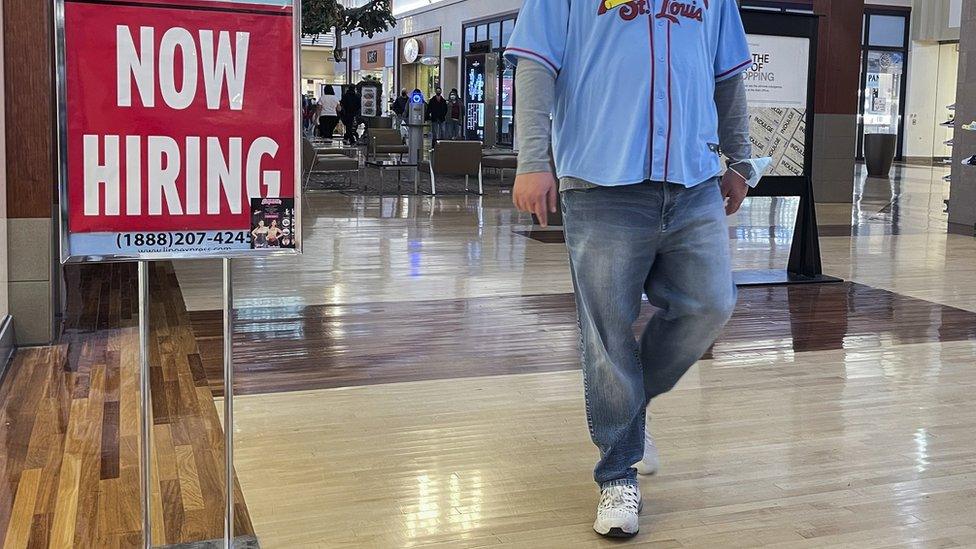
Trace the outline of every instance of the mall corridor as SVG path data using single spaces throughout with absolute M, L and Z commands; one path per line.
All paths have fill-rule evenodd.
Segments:
M 976 0 L 0 0 L 0 545 L 0 549 L 772 548 L 925 549 L 976 547 Z

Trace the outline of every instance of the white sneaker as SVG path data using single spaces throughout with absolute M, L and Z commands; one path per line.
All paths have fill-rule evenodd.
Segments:
M 615 538 L 627 538 L 635 536 L 639 530 L 639 515 L 642 505 L 642 501 L 639 486 L 631 484 L 609 486 L 601 490 L 601 499 L 598 506 L 596 519 L 593 528 L 599 535 Z
M 649 412 L 645 428 L 645 438 L 643 456 L 641 461 L 634 465 L 640 475 L 653 475 L 658 472 L 660 465 L 660 459 L 658 450 L 650 430 Z

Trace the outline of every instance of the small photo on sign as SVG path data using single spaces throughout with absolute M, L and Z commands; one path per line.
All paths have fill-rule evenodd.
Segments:
M 295 234 L 295 211 L 293 198 L 253 198 L 251 202 L 251 249 L 296 249 Z

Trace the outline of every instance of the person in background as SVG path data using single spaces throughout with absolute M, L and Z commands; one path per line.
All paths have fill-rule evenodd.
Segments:
M 303 130 L 307 133 L 311 133 L 314 126 L 314 122 L 315 100 L 311 93 L 301 95 L 302 115 L 302 124 Z
M 623 0 L 594 3 L 571 0 L 526 0 L 504 56 L 517 66 L 519 162 L 513 197 L 518 209 L 535 213 L 544 227 L 560 196 L 581 334 L 581 357 L 589 432 L 601 455 L 593 473 L 601 493 L 593 529 L 602 536 L 629 537 L 638 534 L 642 498 L 637 474 L 653 474 L 658 468 L 658 454 L 648 427 L 650 402 L 671 390 L 714 342 L 733 312 L 737 294 L 731 271 L 727 216 L 736 213 L 756 177 L 752 167 L 746 90 L 742 75 L 753 63 L 736 0 L 672 3 L 670 11 Z M 633 329 L 641 310 L 643 293 L 657 310 L 637 339 Z M 593 130 L 591 117 L 580 114 L 593 113 L 614 123 L 612 138 Z M 551 171 L 550 144 L 554 154 L 557 175 Z M 721 152 L 730 160 L 723 176 Z M 663 502 L 668 494 L 658 493 L 654 501 Z M 665 504 L 654 513 L 672 510 Z
M 449 139 L 455 140 L 462 139 L 462 125 L 461 121 L 464 111 L 464 105 L 460 98 L 458 90 L 455 88 L 451 90 L 448 98 L 449 114 L 448 112 L 449 122 Z
M 319 116 L 318 120 L 320 136 L 325 139 L 332 138 L 336 127 L 339 121 L 339 111 L 340 101 L 336 94 L 332 85 L 328 85 L 324 87 L 323 94 L 319 101 Z
M 350 86 L 343 96 L 340 102 L 340 114 L 342 122 L 345 127 L 344 141 L 349 144 L 356 144 L 357 140 L 357 128 L 362 106 L 361 100 L 355 86 Z
M 443 97 L 441 87 L 435 88 L 435 94 L 430 100 L 428 106 L 428 117 L 431 122 L 434 143 L 446 137 L 448 106 L 447 100 Z
M 399 95 L 393 103 L 392 107 L 392 111 L 394 115 L 394 128 L 400 131 L 404 122 L 407 105 L 409 101 L 408 95 L 406 89 L 402 89 Z

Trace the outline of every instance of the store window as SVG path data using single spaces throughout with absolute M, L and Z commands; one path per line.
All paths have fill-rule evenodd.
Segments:
M 508 14 L 487 20 L 470 23 L 463 26 L 464 54 L 469 54 L 473 43 L 490 42 L 492 52 L 497 53 L 498 61 L 497 71 L 492 72 L 497 75 L 496 85 L 488 88 L 496 90 L 497 96 L 493 104 L 495 112 L 486 112 L 482 115 L 493 117 L 497 136 L 496 141 L 499 145 L 509 147 L 513 145 L 515 137 L 514 112 L 516 101 L 516 92 L 514 85 L 516 67 L 504 60 L 503 53 L 515 27 L 516 14 Z M 469 102 L 467 96 L 464 101 Z
M 905 16 L 879 15 L 870 15 L 870 22 L 868 42 L 868 46 L 877 46 L 902 48 L 905 46 L 907 21 Z
M 489 36 L 492 42 L 492 47 L 495 49 L 499 49 L 503 48 L 505 44 L 502 42 L 501 35 L 501 29 L 502 27 L 501 22 L 496 22 L 489 25 Z
M 865 9 L 862 40 L 861 100 L 859 108 L 859 127 L 857 157 L 863 159 L 864 134 L 892 134 L 897 136 L 897 157 L 901 160 L 904 138 L 904 120 L 908 51 L 909 11 L 870 7 Z
M 392 99 L 396 94 L 394 79 L 395 58 L 393 52 L 393 41 L 380 43 L 352 48 L 349 55 L 350 59 L 350 83 L 357 84 L 365 82 L 373 82 L 378 84 L 380 88 L 380 97 L 385 99 L 380 101 L 381 107 L 380 111 L 381 115 L 388 115 L 392 104 Z
M 508 19 L 502 22 L 502 38 L 501 45 L 503 48 L 506 47 L 510 40 L 514 30 L 515 23 L 515 19 Z
M 441 35 L 439 31 L 430 33 L 402 38 L 398 47 L 399 57 L 400 86 L 409 91 L 420 89 L 427 97 L 431 97 L 437 87 L 441 85 Z

